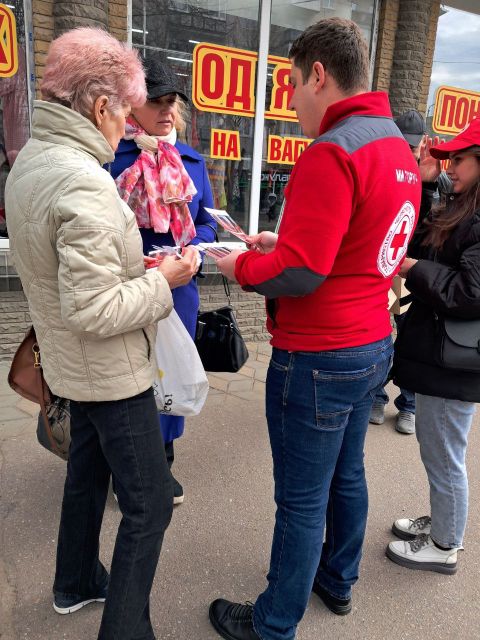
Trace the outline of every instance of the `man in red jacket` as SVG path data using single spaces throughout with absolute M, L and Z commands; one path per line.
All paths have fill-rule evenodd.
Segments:
M 323 20 L 308 28 L 293 44 L 290 51 L 293 94 L 290 106 L 295 109 L 304 134 L 315 139 L 299 158 L 285 191 L 286 205 L 278 236 L 265 232 L 251 239 L 255 250 L 233 254 L 217 262 L 221 271 L 247 289 L 265 295 L 273 349 L 267 380 L 266 410 L 274 467 L 276 518 L 267 588 L 251 606 L 216 600 L 210 605 L 210 620 L 219 634 L 228 640 L 292 640 L 313 589 L 332 612 L 341 615 L 351 611 L 351 588 L 357 579 L 366 523 L 368 498 L 362 453 L 373 396 L 387 376 L 392 353 L 391 332 L 387 292 L 402 261 L 418 215 L 421 187 L 417 166 L 407 144 L 392 118 L 386 93 L 368 92 L 368 47 L 358 27 L 351 21 L 334 18 Z

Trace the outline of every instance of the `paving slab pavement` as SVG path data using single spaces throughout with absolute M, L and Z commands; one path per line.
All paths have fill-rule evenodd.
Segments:
M 208 400 L 201 415 L 187 421 L 186 433 L 176 446 L 175 473 L 185 488 L 185 503 L 176 508 L 167 532 L 151 597 L 152 616 L 158 640 L 217 640 L 206 615 L 211 599 L 222 596 L 240 601 L 251 600 L 265 587 L 274 514 L 271 462 L 264 412 L 264 382 L 254 374 L 266 370 L 269 346 L 250 345 L 251 358 L 244 370 L 233 377 L 214 374 Z M 477 640 L 480 636 L 480 465 L 478 415 L 471 435 L 468 462 L 470 477 L 471 507 L 464 552 L 460 553 L 458 574 L 451 576 L 409 570 L 396 566 L 384 557 L 385 544 L 392 539 L 389 529 L 394 518 L 428 513 L 428 488 L 415 437 L 395 433 L 393 404 L 388 407 L 385 425 L 370 427 L 367 439 L 366 461 L 370 492 L 370 514 L 359 583 L 354 588 L 354 607 L 351 616 L 335 617 L 313 596 L 297 636 L 299 640 L 431 640 Z M 55 547 L 66 464 L 38 446 L 35 437 L 35 406 L 12 393 L 6 383 L 7 366 L 0 363 L 0 640 L 95 640 L 99 624 L 102 605 L 94 604 L 72 615 L 58 616 L 52 609 L 51 587 L 54 573 Z M 101 555 L 107 567 L 111 558 L 116 531 L 121 515 L 111 495 L 107 502 L 101 544 Z

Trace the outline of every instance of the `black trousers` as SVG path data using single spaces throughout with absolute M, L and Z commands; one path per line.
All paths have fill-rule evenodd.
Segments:
M 103 402 L 71 402 L 71 442 L 59 532 L 54 594 L 86 598 L 95 596 L 108 579 L 108 574 L 99 559 L 99 538 L 111 472 L 115 480 L 115 489 L 123 517 L 118 530 L 112 562 L 108 590 L 98 640 L 155 640 L 149 614 L 149 598 L 165 531 L 170 521 L 173 508 L 173 486 L 160 429 L 153 391 L 149 390 L 126 400 Z

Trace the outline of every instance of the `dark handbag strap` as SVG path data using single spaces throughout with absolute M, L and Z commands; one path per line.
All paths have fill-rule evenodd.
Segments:
M 40 352 L 40 350 L 37 342 L 33 345 L 34 361 L 33 366 L 36 372 L 36 377 L 37 389 L 40 407 L 45 426 L 45 429 L 52 451 L 61 457 L 63 456 L 54 437 L 48 415 L 45 401 L 44 390 L 45 383 L 42 371 Z
M 229 306 L 231 306 L 231 294 L 230 287 L 228 281 L 222 273 L 222 278 L 224 290 L 228 301 Z M 204 226 L 206 226 L 213 230 L 215 241 L 216 242 L 218 242 L 218 236 L 216 228 L 212 225 L 208 223 L 204 223 Z
M 211 224 L 207 223 L 203 223 L 203 226 L 209 227 L 213 232 L 214 234 L 215 242 L 218 242 L 218 236 L 216 228 Z
M 410 293 L 400 298 L 399 299 L 399 304 L 400 306 L 404 306 L 412 302 L 414 297 L 412 293 Z
M 54 439 L 50 423 L 48 416 L 45 402 L 43 394 L 43 389 L 44 383 L 43 376 L 41 370 L 41 366 L 36 368 L 37 374 L 36 378 L 37 382 L 37 387 L 39 395 L 40 401 L 40 408 L 42 416 L 45 426 L 45 431 L 47 435 L 52 451 L 61 457 L 62 457 L 62 454 L 55 439 Z

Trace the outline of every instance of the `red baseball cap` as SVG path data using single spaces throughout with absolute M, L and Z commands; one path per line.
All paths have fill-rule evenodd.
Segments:
M 449 154 L 453 152 L 461 151 L 473 146 L 480 146 L 480 119 L 473 119 L 464 130 L 459 133 L 456 137 L 449 141 L 430 148 L 430 153 L 434 158 L 442 160 L 449 158 Z

